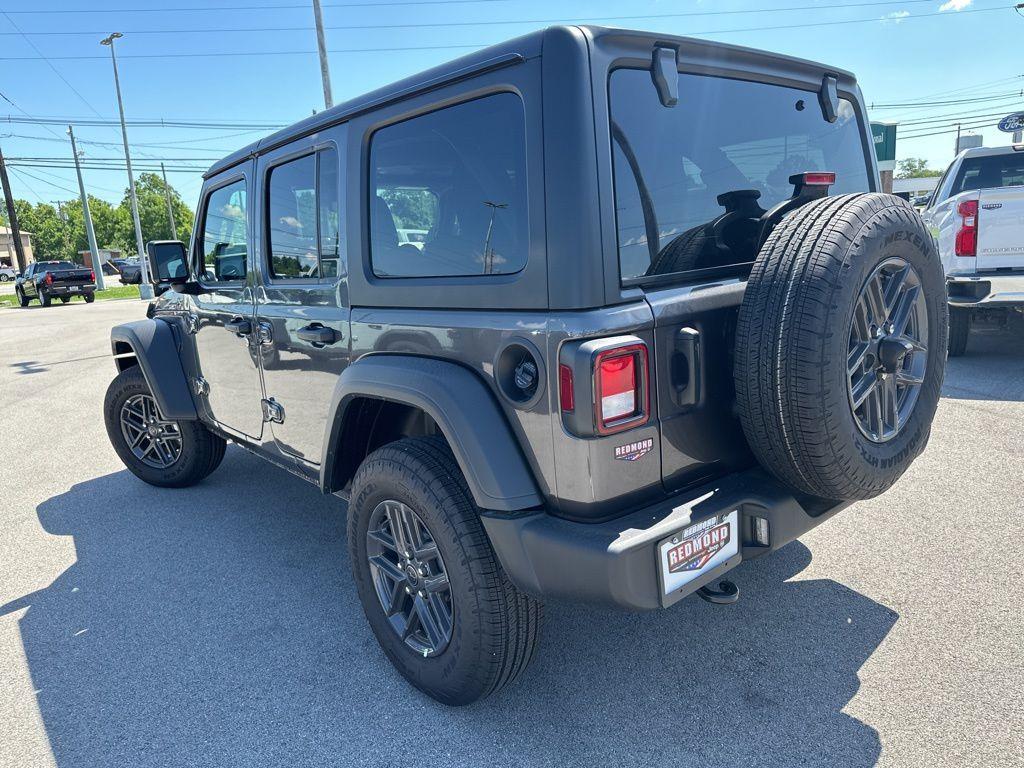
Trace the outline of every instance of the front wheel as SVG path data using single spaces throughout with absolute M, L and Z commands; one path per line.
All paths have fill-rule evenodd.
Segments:
M 95 295 L 92 293 L 88 293 L 84 294 L 84 301 L 87 303 L 93 303 L 95 299 Z
M 224 439 L 210 432 L 197 420 L 176 421 L 165 418 L 151 392 L 139 367 L 133 366 L 119 373 L 109 385 L 104 402 L 105 425 L 111 444 L 127 468 L 144 482 L 161 487 L 186 487 L 199 482 L 215 470 L 224 457 L 226 444 Z
M 445 441 L 437 436 L 402 439 L 377 450 L 366 459 L 354 478 L 348 516 L 348 544 L 357 590 L 370 627 L 388 658 L 410 683 L 441 703 L 463 706 L 490 695 L 515 679 L 528 664 L 535 650 L 542 606 L 513 587 L 496 559 L 461 471 Z
M 70 302 L 71 298 L 70 296 L 61 296 L 60 299 L 61 303 L 66 304 Z

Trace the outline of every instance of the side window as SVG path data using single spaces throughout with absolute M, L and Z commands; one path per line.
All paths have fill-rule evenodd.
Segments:
M 213 191 L 207 199 L 202 228 L 201 246 L 202 272 L 201 277 L 206 282 L 236 281 L 245 279 L 247 271 L 248 237 L 246 189 L 244 180 L 239 180 Z
M 273 278 L 283 279 L 319 278 L 319 262 L 317 250 L 317 219 L 315 193 L 316 175 L 316 156 L 310 154 L 272 168 L 269 175 L 268 192 L 268 214 L 270 273 Z
M 337 155 L 336 150 L 331 149 L 304 156 L 272 168 L 269 173 L 267 214 L 270 274 L 272 278 L 298 280 L 337 276 L 340 244 Z
M 502 93 L 446 108 L 378 130 L 370 141 L 370 178 L 371 260 L 374 273 L 381 277 L 461 276 L 516 273 L 527 264 L 528 236 L 524 111 L 518 95 Z

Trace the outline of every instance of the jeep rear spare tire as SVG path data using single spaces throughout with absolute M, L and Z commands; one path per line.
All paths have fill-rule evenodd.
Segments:
M 756 258 L 739 314 L 734 374 L 739 414 L 748 443 L 760 464 L 792 487 L 811 495 L 834 500 L 856 500 L 876 496 L 894 484 L 926 445 L 943 378 L 948 328 L 948 319 L 943 272 L 931 238 L 919 216 L 905 201 L 890 195 L 871 193 L 822 198 L 797 209 L 776 227 Z

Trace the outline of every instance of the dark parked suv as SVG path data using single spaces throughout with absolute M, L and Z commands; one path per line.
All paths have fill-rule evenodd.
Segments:
M 494 46 L 308 118 L 217 162 L 206 174 L 191 249 L 174 242 L 150 243 L 149 257 L 166 292 L 152 305 L 147 319 L 112 329 L 117 376 L 104 401 L 108 436 L 129 469 L 148 483 L 175 488 L 196 483 L 216 469 L 230 440 L 346 500 L 352 573 L 368 622 L 388 657 L 411 683 L 446 704 L 468 703 L 497 690 L 521 673 L 536 649 L 543 598 L 566 598 L 634 609 L 663 608 L 694 592 L 714 602 L 732 602 L 738 593 L 724 575 L 742 561 L 770 554 L 856 500 L 876 496 L 894 483 L 926 445 L 943 375 L 947 329 L 943 274 L 923 222 L 905 201 L 878 193 L 871 138 L 861 95 L 852 74 L 820 64 L 697 40 L 593 27 L 557 27 Z M 399 234 L 424 233 L 415 245 Z

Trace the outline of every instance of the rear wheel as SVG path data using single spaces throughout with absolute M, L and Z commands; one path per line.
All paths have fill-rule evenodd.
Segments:
M 757 257 L 739 313 L 735 381 L 740 416 L 747 440 L 762 465 L 789 485 L 810 495 L 836 500 L 872 498 L 892 485 L 926 446 L 943 378 L 948 321 L 943 272 L 930 236 L 916 212 L 900 198 L 875 193 L 824 198 L 797 209 L 774 230 Z
M 15 291 L 20 307 L 24 308 L 29 306 L 30 299 L 24 295 L 24 293 L 20 287 L 15 289 Z
M 108 387 L 104 404 L 105 427 L 112 445 L 127 468 L 144 482 L 161 487 L 185 487 L 199 482 L 215 470 L 224 457 L 226 444 L 224 439 L 210 432 L 196 420 L 174 421 L 164 417 L 137 365 L 120 372 Z
M 971 324 L 971 310 L 960 307 L 949 307 L 949 313 L 950 323 L 948 353 L 950 357 L 956 357 L 964 355 L 967 349 Z
M 357 590 L 369 624 L 386 655 L 408 682 L 444 704 L 464 705 L 489 695 L 515 679 L 529 663 L 535 649 L 541 616 L 541 604 L 515 589 L 497 562 L 460 469 L 445 441 L 436 437 L 407 438 L 381 448 L 366 459 L 354 478 L 348 516 L 348 543 Z
M 42 307 L 49 307 L 51 303 L 51 296 L 43 291 L 39 290 L 37 297 Z

